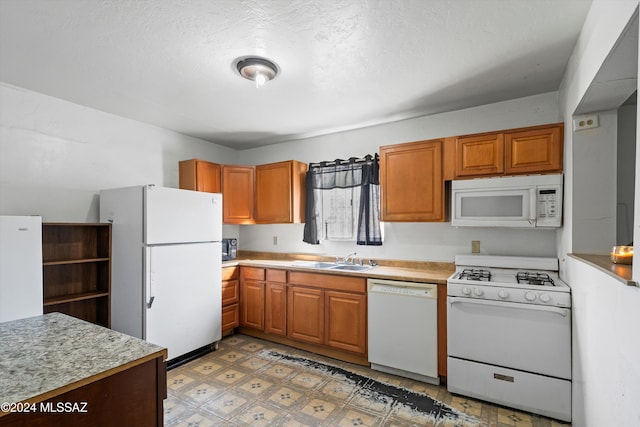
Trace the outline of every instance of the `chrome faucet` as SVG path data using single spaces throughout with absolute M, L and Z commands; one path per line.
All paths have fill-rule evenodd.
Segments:
M 342 263 L 347 264 L 353 264 L 355 263 L 355 259 L 354 258 L 356 254 L 356 252 L 353 252 L 343 258 Z

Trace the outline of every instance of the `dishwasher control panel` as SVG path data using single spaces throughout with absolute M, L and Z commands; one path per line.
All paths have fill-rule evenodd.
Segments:
M 371 293 L 390 294 L 395 295 L 428 298 L 437 298 L 437 285 L 433 284 L 428 284 L 409 282 L 404 282 L 387 280 L 373 279 L 368 279 L 368 292 Z

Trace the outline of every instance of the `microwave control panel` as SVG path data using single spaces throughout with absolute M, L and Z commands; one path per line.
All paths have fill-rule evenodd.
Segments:
M 537 187 L 537 227 L 557 227 L 561 225 L 562 207 L 562 199 L 561 188 L 558 186 L 551 186 L 547 187 Z

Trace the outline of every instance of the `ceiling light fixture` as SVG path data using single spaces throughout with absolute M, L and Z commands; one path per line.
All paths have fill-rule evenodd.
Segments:
M 237 70 L 241 76 L 249 80 L 255 81 L 257 88 L 276 77 L 279 71 L 279 70 L 275 63 L 265 58 L 259 57 L 242 57 L 235 60 Z

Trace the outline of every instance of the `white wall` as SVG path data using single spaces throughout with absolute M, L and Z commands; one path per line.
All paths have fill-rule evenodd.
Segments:
M 580 261 L 570 258 L 567 262 L 567 276 L 572 289 L 572 304 L 573 326 L 572 337 L 573 359 L 573 409 L 572 426 L 640 426 L 640 365 L 637 360 L 640 353 L 640 341 L 638 330 L 640 323 L 640 288 L 626 286 L 603 272 L 587 267 Z
M 575 185 L 571 187 L 573 194 L 573 213 L 572 217 L 573 237 L 572 253 L 595 253 L 608 254 L 612 246 L 616 244 L 616 209 L 617 115 L 616 111 L 598 112 L 599 122 L 599 127 L 573 133 L 573 170 L 572 174 Z
M 41 215 L 47 222 L 98 222 L 98 194 L 100 189 L 145 184 L 153 184 L 171 187 L 178 187 L 178 161 L 196 157 L 224 163 L 237 162 L 237 151 L 150 125 L 120 117 L 6 84 L 0 84 L 0 215 Z
M 242 164 L 258 164 L 293 159 L 309 163 L 376 153 L 381 145 L 386 145 L 451 136 L 560 122 L 557 93 L 553 92 L 488 105 L 345 132 L 282 143 L 240 152 L 239 159 Z M 324 242 L 319 245 L 309 245 L 302 242 L 303 225 L 284 225 L 240 226 L 239 237 L 239 248 L 246 250 L 344 255 L 352 251 L 357 251 L 359 257 L 372 258 L 422 260 L 452 262 L 455 254 L 470 253 L 472 240 L 481 240 L 481 253 L 525 255 L 556 256 L 556 232 L 552 230 L 492 230 L 476 228 L 452 228 L 449 223 L 387 223 L 385 227 L 385 241 L 382 247 L 367 247 L 345 242 Z M 278 236 L 278 246 L 273 245 L 273 236 Z
M 637 10 L 639 0 L 594 0 L 564 77 L 560 92 L 560 108 L 565 120 L 565 226 L 558 233 L 558 253 L 561 259 L 561 273 L 572 289 L 573 339 L 573 426 L 625 426 L 640 425 L 640 373 L 637 362 L 640 351 L 640 335 L 636 332 L 640 321 L 640 288 L 630 287 L 583 262 L 566 257 L 565 253 L 593 245 L 577 234 L 585 231 L 585 218 L 575 210 L 586 205 L 594 207 L 610 203 L 610 195 L 588 190 L 595 177 L 615 180 L 615 168 L 611 167 L 612 158 L 606 155 L 603 166 L 601 159 L 586 155 L 588 147 L 604 151 L 604 146 L 594 146 L 596 139 L 583 131 L 573 134 L 570 121 L 596 75 Z M 636 181 L 635 240 L 640 239 L 640 217 L 637 205 L 640 201 L 640 169 L 637 162 L 635 175 Z M 616 135 L 605 131 L 603 144 Z M 605 128 L 613 118 L 607 113 L 605 117 Z M 599 189 L 608 187 L 608 183 L 595 183 Z M 602 173 L 602 167 L 610 170 Z
M 635 182 L 633 178 L 635 173 L 636 143 L 636 139 L 637 105 L 624 105 L 618 109 L 617 166 L 617 213 L 616 224 L 617 234 L 616 241 L 618 245 L 626 245 L 633 241 L 634 200 L 635 194 Z

